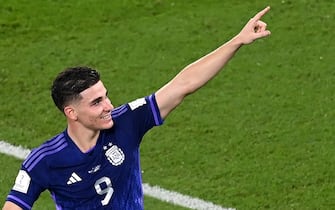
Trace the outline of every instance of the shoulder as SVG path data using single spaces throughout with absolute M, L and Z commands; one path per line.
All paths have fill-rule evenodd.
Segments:
M 129 106 L 128 104 L 124 104 L 120 106 L 115 108 L 115 109 L 112 110 L 112 115 L 113 119 L 115 119 L 123 115 L 128 111 L 129 111 Z
M 132 101 L 128 103 L 122 105 L 113 109 L 112 114 L 113 119 L 117 119 L 123 116 L 131 115 L 131 113 L 133 113 L 139 109 L 141 107 L 142 107 L 147 104 L 147 102 L 146 98 L 139 98 L 137 99 Z
M 153 110 L 157 111 L 158 109 L 158 108 L 154 93 L 150 95 L 145 97 L 139 98 L 115 108 L 112 112 L 112 117 L 115 118 L 116 118 L 123 115 L 123 114 L 128 113 L 135 112 L 143 110 Z
M 28 172 L 32 170 L 37 166 L 43 163 L 47 165 L 47 161 L 49 157 L 50 158 L 54 155 L 59 153 L 63 150 L 68 146 L 68 142 L 65 137 L 64 133 L 60 133 L 44 143 L 38 147 L 32 150 L 31 152 L 23 163 L 23 166 Z
M 159 109 L 156 101 L 155 94 L 152 94 L 146 97 L 138 98 L 128 103 L 122 105 L 116 108 L 112 111 L 112 118 L 118 123 L 123 121 L 129 123 L 129 121 L 133 122 L 134 120 L 139 121 L 154 122 L 154 125 L 160 125 L 163 123 L 163 119 L 161 117 Z

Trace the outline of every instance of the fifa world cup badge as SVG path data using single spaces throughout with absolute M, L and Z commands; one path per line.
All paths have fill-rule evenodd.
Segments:
M 107 158 L 112 165 L 117 166 L 123 163 L 125 156 L 123 152 L 120 148 L 115 145 L 114 145 L 111 143 L 109 143 L 108 146 L 104 146 L 104 150 L 106 150 L 105 154 Z

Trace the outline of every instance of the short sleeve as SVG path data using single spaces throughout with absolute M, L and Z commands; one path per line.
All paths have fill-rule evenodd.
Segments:
M 28 210 L 32 208 L 33 204 L 37 199 L 41 193 L 41 192 L 45 190 L 43 186 L 42 188 L 37 182 L 38 179 L 34 178 L 24 167 L 22 167 L 17 176 L 13 187 L 8 195 L 6 200 L 16 204 L 25 210 Z

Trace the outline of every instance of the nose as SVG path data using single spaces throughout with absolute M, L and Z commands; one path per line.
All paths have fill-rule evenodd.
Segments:
M 108 111 L 112 110 L 114 107 L 109 99 L 110 98 L 106 98 L 104 105 L 104 109 Z

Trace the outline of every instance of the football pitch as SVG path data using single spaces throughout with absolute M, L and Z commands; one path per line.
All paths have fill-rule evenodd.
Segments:
M 335 4 L 334 0 L 229 1 L 215 0 L 183 1 L 161 0 L 123 0 L 117 1 L 95 0 L 68 1 L 48 0 L 1 0 L 0 8 L 0 139 L 16 147 L 33 148 L 65 129 L 66 121 L 51 101 L 50 92 L 51 83 L 57 73 L 68 66 L 87 65 L 99 70 L 115 106 L 152 93 L 172 78 L 185 66 L 211 51 L 235 35 L 256 12 L 270 4 L 272 10 L 263 18 L 272 33 L 270 37 L 242 48 L 221 73 L 204 87 L 189 97 L 165 120 L 164 125 L 153 129 L 144 138 L 141 147 L 141 160 L 143 181 L 151 186 L 157 186 L 170 192 L 175 192 L 226 208 L 249 209 L 335 209 L 335 160 L 334 97 L 335 83 L 334 60 Z M 23 160 L 0 152 L 0 207 L 8 194 Z M 179 210 L 188 208 L 173 204 L 151 196 L 145 196 L 145 210 Z M 35 210 L 56 209 L 47 191 L 41 197 L 34 206 Z

